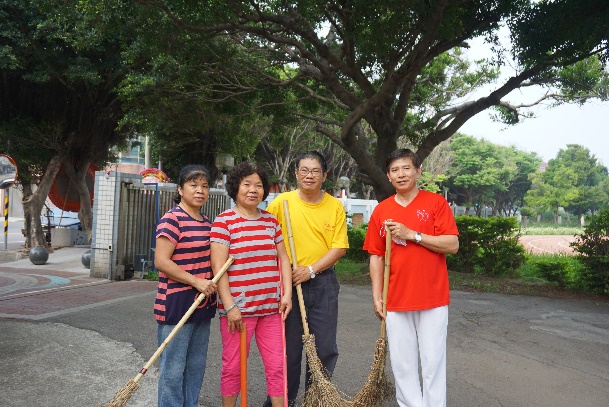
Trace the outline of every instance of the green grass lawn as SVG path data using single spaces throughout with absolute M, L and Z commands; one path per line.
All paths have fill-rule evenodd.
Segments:
M 364 262 L 358 262 L 342 259 L 335 265 L 335 270 L 339 283 L 351 285 L 370 285 L 370 281 L 368 264 Z
M 575 235 L 582 234 L 583 230 L 582 228 L 574 227 L 559 227 L 551 225 L 545 225 L 543 226 L 536 226 L 525 228 L 521 228 L 521 234 L 524 235 L 571 235 L 571 236 Z
M 524 267 L 519 272 L 517 277 L 493 277 L 472 273 L 464 273 L 449 271 L 450 290 L 455 290 L 475 292 L 486 292 L 519 295 L 529 295 L 559 298 L 582 298 L 608 301 L 607 296 L 593 295 L 562 287 L 556 282 L 547 280 L 533 272 L 528 268 Z M 370 286 L 369 268 L 367 263 L 341 259 L 336 266 L 337 278 L 340 284 Z

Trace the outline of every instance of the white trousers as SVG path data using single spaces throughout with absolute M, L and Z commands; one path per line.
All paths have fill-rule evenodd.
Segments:
M 425 310 L 406 312 L 388 312 L 386 320 L 389 354 L 395 381 L 397 402 L 400 407 L 446 407 L 446 345 L 448 318 L 448 306 Z M 419 376 L 419 358 L 420 358 L 422 379 Z

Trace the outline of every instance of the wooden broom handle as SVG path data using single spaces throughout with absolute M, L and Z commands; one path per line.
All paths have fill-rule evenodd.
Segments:
M 298 265 L 293 236 L 289 211 L 289 206 L 287 200 L 283 200 L 283 207 L 286 224 L 288 235 L 288 239 L 290 250 L 292 257 L 292 269 L 296 270 Z M 296 288 L 300 311 L 303 327 L 304 335 L 309 336 L 309 329 L 307 321 L 306 313 L 302 291 L 300 284 L 297 284 Z
M 389 281 L 391 252 L 392 236 L 389 228 L 385 226 L 386 235 L 385 240 L 385 247 L 384 272 L 383 279 L 382 310 L 384 315 L 386 316 L 387 306 L 387 298 Z M 386 336 L 386 322 L 383 318 L 381 325 L 381 337 L 384 339 Z
M 200 293 L 194 302 L 185 314 L 152 356 L 139 373 L 134 379 L 136 383 L 140 380 L 160 355 L 165 349 L 169 343 L 186 322 L 196 309 L 203 301 L 206 297 L 204 293 Z M 230 255 L 216 275 L 211 279 L 215 284 L 224 274 L 233 262 L 234 258 Z

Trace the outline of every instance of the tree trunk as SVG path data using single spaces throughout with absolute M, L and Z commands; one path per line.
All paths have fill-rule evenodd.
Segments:
M 92 220 L 93 216 L 90 195 L 90 191 L 86 182 L 86 178 L 91 161 L 87 160 L 81 162 L 77 170 L 74 167 L 73 163 L 68 160 L 64 160 L 63 164 L 63 168 L 67 176 L 70 178 L 71 184 L 75 186 L 79 196 L 80 206 L 78 217 L 81 223 L 82 231 L 87 234 L 88 242 L 90 245 L 92 238 Z
M 32 192 L 31 184 L 23 184 L 23 198 L 22 202 L 24 214 L 26 235 L 25 244 L 25 248 L 32 248 L 38 246 L 48 247 L 41 224 L 41 213 L 46 199 L 61 165 L 61 156 L 55 155 L 48 164 L 42 178 L 39 183 L 35 192 Z
M 26 249 L 32 248 L 37 246 L 48 247 L 41 224 L 41 216 L 42 208 L 44 204 L 44 199 L 42 203 L 38 203 L 39 197 L 33 195 L 31 184 L 22 184 L 23 190 L 23 198 L 22 203 L 24 215 L 24 228 L 26 233 L 26 237 L 24 245 Z
M 392 110 L 388 106 L 384 106 L 376 110 L 375 121 L 380 125 L 372 127 L 377 134 L 377 148 L 374 154 L 377 166 L 380 170 L 380 180 L 377 180 L 374 186 L 375 195 L 379 202 L 395 193 L 395 189 L 388 179 L 386 173 L 385 162 L 387 158 L 392 152 L 398 148 L 397 141 L 402 132 L 402 124 L 394 119 Z
M 372 186 L 368 185 L 363 185 L 362 187 L 363 195 L 363 199 L 368 200 L 370 199 L 371 194 L 373 190 Z

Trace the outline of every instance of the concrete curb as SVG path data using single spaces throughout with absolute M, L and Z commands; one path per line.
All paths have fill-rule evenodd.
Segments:
M 1 251 L 0 254 L 0 262 L 9 262 L 18 261 L 28 257 L 28 255 L 23 252 L 19 251 Z

